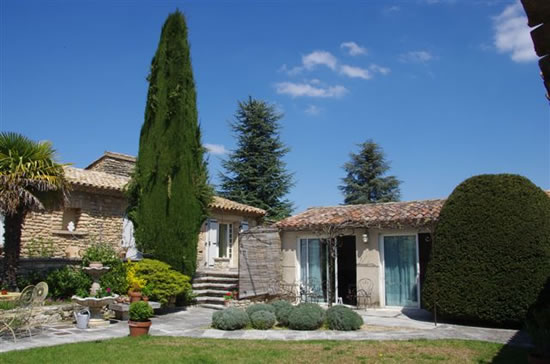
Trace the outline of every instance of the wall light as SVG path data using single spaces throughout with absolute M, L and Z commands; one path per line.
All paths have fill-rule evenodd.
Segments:
M 363 243 L 368 243 L 368 233 L 364 233 L 362 236 Z

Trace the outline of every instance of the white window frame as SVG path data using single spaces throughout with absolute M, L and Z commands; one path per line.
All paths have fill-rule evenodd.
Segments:
M 420 285 L 420 274 L 419 251 L 419 233 L 416 231 L 405 231 L 401 232 L 395 232 L 379 233 L 379 249 L 380 263 L 379 286 L 379 290 L 380 306 L 388 308 L 421 308 L 421 298 L 420 294 L 421 290 Z M 384 248 L 384 236 L 415 236 L 416 250 L 416 266 L 417 270 L 416 275 L 417 297 L 417 306 L 386 306 L 385 301 L 385 271 Z
M 301 240 L 317 240 L 321 241 L 322 239 L 326 239 L 326 237 L 322 237 L 311 235 L 306 235 L 302 236 L 298 236 L 296 243 L 296 259 L 297 257 L 296 266 L 296 272 L 295 276 L 296 276 L 298 282 L 302 282 L 301 271 Z M 336 251 L 335 262 L 335 296 L 334 294 L 335 300 L 333 303 L 337 303 L 338 297 L 338 268 L 337 263 L 338 259 Z M 328 256 L 326 268 L 327 276 L 329 273 L 329 264 L 330 254 L 331 253 L 327 252 L 327 258 Z M 328 286 L 328 279 L 326 279 L 326 283 Z M 308 272 L 310 267 L 307 267 Z

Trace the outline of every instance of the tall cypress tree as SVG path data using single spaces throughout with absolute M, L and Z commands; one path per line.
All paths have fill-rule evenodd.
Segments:
M 248 101 L 238 103 L 238 109 L 231 127 L 237 138 L 238 148 L 230 154 L 228 159 L 221 162 L 227 174 L 220 173 L 221 183 L 221 195 L 235 201 L 267 210 L 267 219 L 278 220 L 288 216 L 292 211 L 292 204 L 285 197 L 293 183 L 291 174 L 286 171 L 286 165 L 282 159 L 289 150 L 282 142 L 279 135 L 280 127 L 279 120 L 283 117 L 273 106 L 263 101 L 254 99 L 250 97 Z
M 346 177 L 341 180 L 345 183 L 338 188 L 343 192 L 345 198 L 344 204 L 364 204 L 380 202 L 387 202 L 398 201 L 400 197 L 400 190 L 399 185 L 401 182 L 394 176 L 383 176 L 390 168 L 389 162 L 386 161 L 384 154 L 380 146 L 371 140 L 367 140 L 365 143 L 359 144 L 360 150 L 358 154 L 350 153 L 351 160 L 344 165 L 344 168 L 347 173 Z
M 129 203 L 129 215 L 135 225 L 135 237 L 138 246 L 144 253 L 148 253 L 191 276 L 196 267 L 197 242 L 201 224 L 207 218 L 207 208 L 211 198 L 211 190 L 208 184 L 207 170 L 200 138 L 200 129 L 197 119 L 196 94 L 187 35 L 188 31 L 183 14 L 177 11 L 169 15 L 163 26 L 159 44 L 152 62 L 148 79 L 149 85 L 144 123 L 141 130 L 138 159 L 132 180 L 128 187 Z

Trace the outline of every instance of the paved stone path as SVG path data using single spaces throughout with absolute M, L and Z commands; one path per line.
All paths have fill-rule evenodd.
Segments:
M 205 308 L 195 307 L 188 310 L 159 316 L 152 319 L 153 323 L 149 334 L 156 336 L 181 336 L 199 338 L 281 340 L 389 340 L 430 339 L 464 339 L 481 340 L 500 343 L 510 343 L 516 345 L 529 345 L 529 340 L 525 333 L 514 330 L 481 328 L 444 324 L 434 325 L 429 316 L 425 311 L 414 310 L 407 312 L 380 309 L 364 311 L 358 311 L 364 318 L 366 325 L 366 329 L 353 332 L 341 332 L 325 330 L 315 331 L 271 330 L 266 331 L 254 330 L 223 331 L 209 328 L 213 311 Z M 23 338 L 14 343 L 8 336 L 0 340 L 0 352 L 86 341 L 94 341 L 127 336 L 129 332 L 127 322 L 118 322 L 106 328 L 80 330 L 69 324 L 48 329 L 30 338 Z

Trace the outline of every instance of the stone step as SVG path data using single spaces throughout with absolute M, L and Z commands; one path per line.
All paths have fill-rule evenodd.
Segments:
M 238 271 L 229 271 L 209 270 L 200 270 L 202 271 L 197 271 L 195 275 L 196 278 L 201 277 L 207 276 L 214 277 L 227 277 L 234 278 L 238 279 L 239 273 L 238 275 Z
M 217 304 L 223 306 L 224 304 L 225 299 L 223 297 L 205 296 L 200 296 L 195 298 L 198 304 Z
M 222 310 L 226 307 L 225 306 L 216 304 L 201 304 L 198 306 L 202 307 L 217 310 Z
M 238 285 L 237 283 L 217 283 L 207 282 L 205 283 L 194 283 L 193 282 L 192 287 L 194 291 L 198 290 L 211 289 L 229 291 L 237 289 Z
M 230 277 L 219 277 L 205 276 L 201 276 L 193 279 L 193 283 L 230 283 L 234 284 L 238 283 L 238 278 Z
M 193 293 L 198 296 L 200 297 L 202 296 L 206 296 L 213 297 L 211 296 L 223 297 L 230 291 L 226 290 L 208 289 L 205 289 L 201 290 L 193 290 Z

